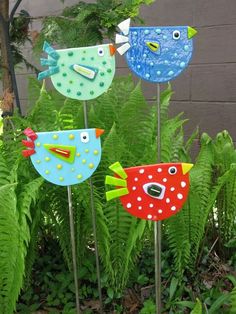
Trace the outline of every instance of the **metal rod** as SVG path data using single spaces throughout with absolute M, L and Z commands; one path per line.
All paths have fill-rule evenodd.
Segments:
M 15 4 L 10 14 L 9 21 L 11 23 L 12 23 L 15 13 L 20 4 L 21 4 L 22 0 L 18 0 Z
M 103 313 L 102 292 L 101 287 L 101 278 L 100 271 L 99 254 L 98 248 L 97 231 L 97 223 L 95 206 L 94 197 L 94 189 L 91 177 L 89 178 L 90 194 L 90 203 L 92 215 L 92 223 L 94 239 L 95 249 L 96 266 L 98 290 L 100 306 L 100 313 Z M 88 122 L 87 105 L 86 101 L 83 102 L 84 122 L 85 128 L 88 128 Z
M 74 281 L 75 286 L 76 306 L 76 313 L 79 314 L 81 313 L 80 310 L 79 291 L 78 280 L 78 270 L 76 253 L 75 236 L 74 221 L 72 203 L 72 199 L 71 186 L 67 186 L 68 198 L 69 211 L 70 231 L 71 242 L 72 254 L 73 267 Z
M 155 288 L 156 308 L 156 314 L 161 314 L 161 221 L 158 221 L 154 223 L 154 235 L 155 257 Z M 160 84 L 157 84 L 157 162 L 160 163 L 161 161 L 161 114 L 160 93 Z

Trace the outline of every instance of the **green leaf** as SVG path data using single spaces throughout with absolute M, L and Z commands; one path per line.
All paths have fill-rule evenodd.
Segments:
M 196 299 L 197 302 L 190 314 L 202 314 L 202 304 L 200 300 L 198 299 Z

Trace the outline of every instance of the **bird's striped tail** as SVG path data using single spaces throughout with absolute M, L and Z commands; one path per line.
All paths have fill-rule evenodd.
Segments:
M 118 198 L 125 195 L 129 194 L 129 191 L 127 187 L 127 180 L 126 182 L 127 175 L 124 169 L 119 162 L 116 162 L 109 167 L 116 175 L 120 177 L 121 178 L 109 176 L 106 176 L 105 183 L 106 185 L 110 185 L 120 187 L 117 189 L 106 192 L 106 200 L 109 201 L 113 199 Z
M 122 44 L 117 50 L 120 54 L 121 55 L 125 54 L 130 48 L 131 46 L 129 42 L 129 38 L 130 24 L 130 18 L 125 20 L 119 24 L 118 23 L 118 28 L 119 28 L 122 34 L 116 34 L 116 38 L 115 40 L 116 44 Z
M 22 151 L 22 155 L 26 158 L 36 153 L 35 149 L 34 151 L 35 146 L 34 142 L 38 137 L 37 135 L 32 129 L 28 128 L 26 129 L 25 129 L 23 133 L 27 136 L 28 139 L 26 140 L 22 140 L 22 144 L 26 147 L 27 147 L 27 149 Z
M 43 66 L 49 66 L 49 69 L 39 73 L 38 75 L 38 79 L 41 80 L 43 79 L 59 72 L 58 60 L 60 57 L 60 56 L 57 52 L 49 43 L 45 41 L 43 47 L 43 51 L 49 55 L 48 59 L 42 58 L 40 60 L 40 64 Z

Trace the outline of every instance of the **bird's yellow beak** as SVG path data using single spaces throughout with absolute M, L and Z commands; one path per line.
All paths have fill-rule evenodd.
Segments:
M 193 164 L 187 163 L 183 163 L 181 164 L 182 166 L 182 171 L 184 175 L 190 171 L 190 170 L 193 166 Z
M 112 44 L 109 45 L 110 55 L 112 56 L 116 53 L 116 49 L 114 45 Z
M 96 138 L 99 138 L 105 131 L 102 129 L 97 129 L 96 127 L 95 131 L 96 135 Z
M 197 34 L 197 30 L 192 27 L 189 27 L 188 25 L 188 39 L 190 39 L 196 35 Z

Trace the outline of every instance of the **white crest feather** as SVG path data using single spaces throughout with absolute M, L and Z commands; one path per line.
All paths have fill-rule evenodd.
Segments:
M 129 17 L 128 19 L 127 19 L 123 21 L 119 24 L 118 23 L 118 27 L 125 36 L 127 36 L 129 34 L 130 22 L 131 21 Z
M 119 35 L 121 34 L 116 34 L 116 36 L 115 43 L 118 44 L 125 43 L 129 41 L 129 38 L 127 36 Z
M 131 45 L 128 43 L 126 43 L 124 44 L 116 50 L 118 51 L 120 55 L 122 55 L 128 51 L 130 49 Z

